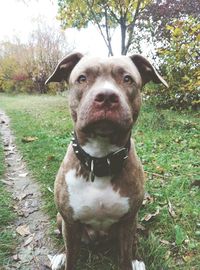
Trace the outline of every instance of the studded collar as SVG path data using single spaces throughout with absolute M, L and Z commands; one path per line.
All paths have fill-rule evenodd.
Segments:
M 95 176 L 99 177 L 116 175 L 122 170 L 124 162 L 128 157 L 128 155 L 130 148 L 131 143 L 130 141 L 130 137 L 129 139 L 125 146 L 114 152 L 112 152 L 105 156 L 100 158 L 95 157 L 91 156 L 83 150 L 79 143 L 75 132 L 73 132 L 72 144 L 74 152 L 77 157 L 86 169 L 90 172 L 90 176 L 89 178 L 92 182 L 95 180 Z

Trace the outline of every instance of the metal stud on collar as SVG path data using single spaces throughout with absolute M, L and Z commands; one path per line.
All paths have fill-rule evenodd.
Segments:
M 111 163 L 109 158 L 107 158 L 107 164 L 110 166 Z
M 90 168 L 90 179 L 93 183 L 95 178 L 94 169 L 94 161 L 92 158 Z

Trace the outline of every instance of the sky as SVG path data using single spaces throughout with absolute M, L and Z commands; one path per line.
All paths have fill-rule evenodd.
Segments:
M 57 0 L 0 0 L 0 41 L 14 41 L 16 37 L 20 39 L 21 42 L 27 42 L 31 32 L 35 29 L 37 25 L 36 21 L 39 17 L 46 21 L 49 25 L 55 28 L 60 28 L 59 22 L 56 18 L 57 12 Z M 107 55 L 107 50 L 101 37 L 98 31 L 93 25 L 88 28 L 80 31 L 72 29 L 65 30 L 66 37 L 68 42 L 75 45 L 75 50 L 84 53 L 96 54 Z
M 0 0 L 0 41 L 9 41 L 13 42 L 16 41 L 16 37 L 22 42 L 27 42 L 31 34 L 37 27 L 37 19 L 39 18 L 47 24 L 54 29 L 58 29 L 61 30 L 60 26 L 60 22 L 56 19 L 57 13 L 57 0 Z M 88 28 L 80 30 L 70 29 L 65 30 L 66 39 L 68 43 L 66 47 L 74 47 L 75 51 L 85 54 L 104 56 L 108 56 L 108 51 L 102 38 L 97 28 L 91 25 Z M 113 50 L 115 55 L 120 55 L 120 32 L 118 28 L 115 32 L 112 38 L 112 42 Z M 142 44 L 143 55 L 148 55 L 148 52 L 152 50 L 152 46 L 146 46 L 146 44 Z

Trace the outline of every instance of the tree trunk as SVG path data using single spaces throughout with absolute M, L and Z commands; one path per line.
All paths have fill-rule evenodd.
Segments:
M 126 26 L 125 19 L 121 17 L 120 20 L 121 36 L 121 53 L 122 55 L 126 55 L 127 52 L 125 51 L 126 47 L 125 49 L 126 45 L 125 47 L 126 39 L 126 32 L 127 28 Z
M 113 53 L 111 41 L 111 38 L 109 30 L 108 21 L 107 7 L 105 7 L 105 21 L 106 33 L 106 37 L 107 41 L 106 43 L 108 50 L 108 56 L 112 56 L 114 55 Z

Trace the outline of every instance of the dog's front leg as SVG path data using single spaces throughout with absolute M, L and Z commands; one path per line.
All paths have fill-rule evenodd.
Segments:
M 133 225 L 133 219 L 128 218 L 125 222 L 120 223 L 118 227 L 118 238 L 119 258 L 119 265 L 118 269 L 121 270 L 131 270 L 133 269 L 132 265 L 133 253 L 132 247 L 133 249 L 133 236 L 135 233 L 135 229 L 134 227 L 136 222 L 135 221 Z
M 82 227 L 80 223 L 76 222 L 72 223 L 67 223 L 63 222 L 63 225 L 62 230 L 65 243 L 66 251 L 66 255 L 65 270 L 75 270 L 76 266 L 76 264 L 80 248 L 82 231 Z
M 137 217 L 129 217 L 127 220 L 119 224 L 118 231 L 119 252 L 119 270 L 145 270 L 145 264 L 141 261 L 136 260 L 138 254 L 137 253 L 137 239 L 136 235 L 137 225 Z

